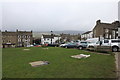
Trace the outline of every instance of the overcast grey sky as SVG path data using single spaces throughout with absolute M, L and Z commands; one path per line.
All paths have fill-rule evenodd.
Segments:
M 48 31 L 52 30 L 56 31 L 65 30 L 76 30 L 85 31 L 92 30 L 96 23 L 96 20 L 101 19 L 102 22 L 106 22 L 110 23 L 116 20 L 118 20 L 118 2 L 119 0 L 80 0 L 35 0 L 27 0 L 23 1 L 17 0 L 19 1 L 11 0 L 11 2 L 7 0 L 6 0 L 3 2 L 2 9 L 2 30 L 11 30 L 15 31 L 16 29 L 23 30 L 43 31 Z

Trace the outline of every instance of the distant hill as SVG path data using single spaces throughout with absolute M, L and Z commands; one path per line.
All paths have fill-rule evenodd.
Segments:
M 84 33 L 84 31 L 78 31 L 70 30 L 67 30 L 63 31 L 54 31 L 54 33 L 61 34 L 62 33 L 66 34 L 70 34 L 72 35 L 75 34 L 73 35 L 80 34 Z
M 53 31 L 54 34 L 60 34 L 64 33 L 65 34 L 69 34 L 73 35 L 74 33 L 74 35 L 79 34 L 81 34 L 85 32 L 86 31 L 79 31 L 69 30 L 66 30 L 62 31 Z M 51 32 L 49 31 L 33 31 L 33 37 L 34 37 L 38 38 L 42 36 L 42 34 L 51 34 Z

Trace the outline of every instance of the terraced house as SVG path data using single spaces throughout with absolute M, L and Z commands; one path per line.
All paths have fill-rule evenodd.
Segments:
M 5 30 L 6 31 L 2 32 L 2 46 L 3 48 L 12 47 L 26 47 L 27 45 L 31 45 L 32 43 L 32 38 L 33 40 L 32 35 L 32 31 L 20 31 L 16 30 L 16 32 L 9 31 Z
M 110 23 L 102 23 L 101 20 L 97 20 L 99 21 L 96 21 L 96 25 L 93 30 L 93 36 L 94 38 L 99 37 L 103 37 L 105 39 L 117 39 L 118 37 L 118 29 L 120 25 L 120 22 L 118 21 L 117 21 Z

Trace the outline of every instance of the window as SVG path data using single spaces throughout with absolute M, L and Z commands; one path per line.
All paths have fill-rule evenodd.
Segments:
M 115 31 L 113 29 L 112 33 L 114 39 L 115 37 Z
M 86 42 L 82 42 L 80 43 L 87 44 L 87 42 Z
M 105 34 L 105 38 L 108 38 L 108 34 Z
M 21 39 L 18 40 L 21 42 Z
M 18 35 L 18 38 L 21 38 L 21 35 Z
M 28 42 L 30 42 L 30 39 L 27 39 Z
M 8 41 L 11 42 L 11 40 Z
M 120 43 L 120 40 L 113 40 L 110 42 L 115 43 Z
M 22 37 L 25 38 L 24 34 Z
M 109 40 L 104 40 L 104 43 L 109 43 Z
M 105 29 L 105 32 L 108 33 L 109 31 L 109 29 Z
M 30 38 L 29 34 L 27 37 L 28 38 Z
M 49 44 L 49 42 L 44 42 L 44 44 Z
M 101 41 L 97 41 L 96 44 L 99 44 L 100 42 Z
M 18 42 L 21 42 L 21 39 L 18 39 Z

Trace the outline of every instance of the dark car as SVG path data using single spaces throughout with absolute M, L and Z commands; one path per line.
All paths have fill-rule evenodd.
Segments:
M 49 44 L 46 46 L 53 47 L 59 47 L 59 44 Z
M 76 48 L 77 47 L 76 43 L 68 43 L 63 47 L 68 48 Z

